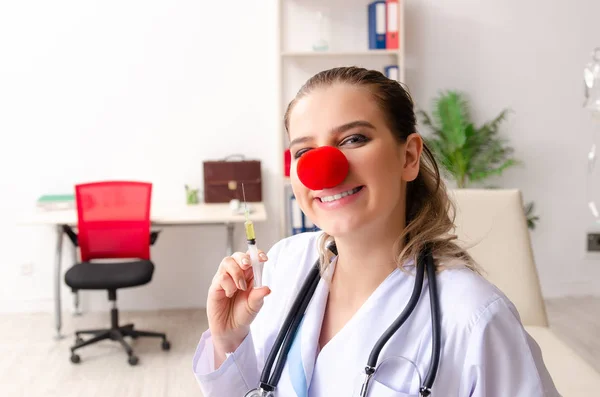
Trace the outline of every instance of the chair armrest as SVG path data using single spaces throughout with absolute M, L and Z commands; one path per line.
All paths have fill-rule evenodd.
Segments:
M 70 226 L 64 225 L 63 226 L 63 230 L 75 247 L 78 247 L 78 237 L 74 230 Z M 157 240 L 161 230 L 157 230 L 155 231 L 151 231 L 150 234 L 150 245 L 154 245 Z
M 575 351 L 571 346 L 566 343 L 548 327 L 534 326 L 524 326 L 528 333 L 537 343 L 541 350 L 545 364 L 560 394 L 564 396 L 570 396 L 591 395 L 596 394 L 600 387 L 600 373 L 597 372 L 594 367 Z
M 159 235 L 161 231 L 162 230 L 157 230 L 155 231 L 151 231 L 150 236 L 150 245 L 154 245 L 157 240 Z
M 77 235 L 71 227 L 66 225 L 63 225 L 63 232 L 66 233 L 70 240 L 76 248 L 77 246 L 78 248 L 78 237 Z

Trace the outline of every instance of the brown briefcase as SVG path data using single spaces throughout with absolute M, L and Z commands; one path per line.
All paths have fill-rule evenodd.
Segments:
M 242 187 L 243 182 L 245 197 L 247 202 L 258 202 L 262 201 L 262 185 L 261 162 L 258 160 L 247 160 L 244 156 L 238 155 L 231 155 L 222 160 L 208 161 L 204 161 L 204 201 L 207 203 L 225 203 L 234 199 L 243 200 Z

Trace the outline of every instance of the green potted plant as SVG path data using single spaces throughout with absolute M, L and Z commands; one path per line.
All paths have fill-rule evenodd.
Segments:
M 492 120 L 477 127 L 471 120 L 468 103 L 465 94 L 457 91 L 450 90 L 440 93 L 434 100 L 431 116 L 421 109 L 416 113 L 421 117 L 423 125 L 431 129 L 431 135 L 422 137 L 440 163 L 444 175 L 456 183 L 457 188 L 467 188 L 474 184 L 481 184 L 490 177 L 500 175 L 507 169 L 521 163 L 513 155 L 514 149 L 509 145 L 508 141 L 499 134 L 499 127 L 506 119 L 510 111 L 506 108 Z M 533 214 L 534 204 L 529 202 L 524 208 L 530 229 L 534 229 L 539 218 Z

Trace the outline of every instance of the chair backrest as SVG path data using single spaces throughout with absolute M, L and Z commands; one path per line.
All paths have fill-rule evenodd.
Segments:
M 524 325 L 548 326 L 547 316 L 531 245 L 530 236 L 524 211 L 522 197 L 519 190 L 485 189 L 457 189 L 450 192 L 451 199 L 456 205 L 456 233 L 461 241 L 484 271 L 483 276 L 495 285 L 515 304 Z
M 89 261 L 95 259 L 128 258 L 150 259 L 150 211 L 152 184 L 143 182 L 127 181 L 106 181 L 81 184 L 75 186 L 78 221 L 78 238 L 82 261 Z

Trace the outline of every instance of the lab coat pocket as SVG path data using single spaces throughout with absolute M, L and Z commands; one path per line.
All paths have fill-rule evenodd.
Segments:
M 419 397 L 419 393 L 406 393 L 397 391 L 376 380 L 372 380 L 369 385 L 369 389 L 367 395 L 369 397 Z

